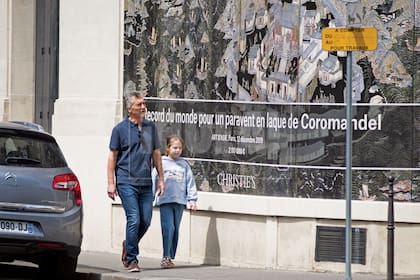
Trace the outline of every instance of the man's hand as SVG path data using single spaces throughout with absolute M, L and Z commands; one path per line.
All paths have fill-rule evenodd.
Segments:
M 108 197 L 112 199 L 112 200 L 116 200 L 115 199 L 118 195 L 117 190 L 115 184 L 109 184 L 107 189 Z
M 157 187 L 157 191 L 159 194 L 159 196 L 163 196 L 165 190 L 164 181 L 164 180 L 159 178 Z

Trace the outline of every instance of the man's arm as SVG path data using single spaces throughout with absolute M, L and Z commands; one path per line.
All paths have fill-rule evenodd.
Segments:
M 159 192 L 159 196 L 162 196 L 164 193 L 165 188 L 164 183 L 163 171 L 162 164 L 162 160 L 161 153 L 159 149 L 155 149 L 153 152 L 153 159 L 154 167 L 155 167 L 158 174 L 158 182 L 156 191 Z
M 117 192 L 115 181 L 115 176 L 116 160 L 118 155 L 118 151 L 112 151 L 112 149 L 109 153 L 107 167 L 107 179 L 108 183 L 107 192 L 110 199 L 115 200 L 115 197 L 118 195 Z

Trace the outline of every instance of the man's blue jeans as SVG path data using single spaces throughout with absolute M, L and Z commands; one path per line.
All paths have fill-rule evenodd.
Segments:
M 160 210 L 161 227 L 163 246 L 163 257 L 169 257 L 174 260 L 178 243 L 179 236 L 179 232 L 180 224 L 185 206 L 181 204 L 175 203 L 166 203 L 159 206 Z
M 138 262 L 137 257 L 139 253 L 139 247 L 138 245 L 141 239 L 151 224 L 153 205 L 153 198 L 152 186 L 134 186 L 126 184 L 118 185 L 118 193 L 121 199 L 123 207 L 125 211 L 126 219 L 126 249 L 127 255 L 126 260 L 129 264 L 133 262 Z

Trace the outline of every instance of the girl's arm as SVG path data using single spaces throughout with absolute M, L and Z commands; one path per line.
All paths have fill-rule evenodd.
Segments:
M 194 210 L 198 209 L 197 208 L 197 204 L 198 196 L 197 189 L 194 177 L 194 175 L 192 172 L 190 165 L 186 161 L 187 165 L 186 170 L 187 170 L 186 179 L 187 199 L 188 205 L 187 203 L 187 208 Z

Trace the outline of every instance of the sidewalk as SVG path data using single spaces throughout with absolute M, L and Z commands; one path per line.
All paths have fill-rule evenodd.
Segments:
M 345 274 L 334 273 L 330 272 L 296 272 L 276 270 L 253 269 L 243 268 L 234 268 L 219 266 L 212 266 L 199 264 L 183 263 L 176 262 L 176 267 L 172 269 L 160 269 L 160 259 L 140 258 L 140 266 L 143 272 L 137 273 L 129 273 L 123 267 L 120 261 L 120 256 L 116 254 L 91 252 L 82 252 L 79 257 L 78 272 L 89 275 L 88 279 L 115 280 L 133 279 L 154 280 L 216 280 L 220 279 L 227 280 L 337 280 L 341 279 L 346 280 Z M 385 280 L 387 275 L 352 274 L 352 280 Z M 420 276 L 416 277 L 410 276 L 396 276 L 394 280 L 420 280 Z

